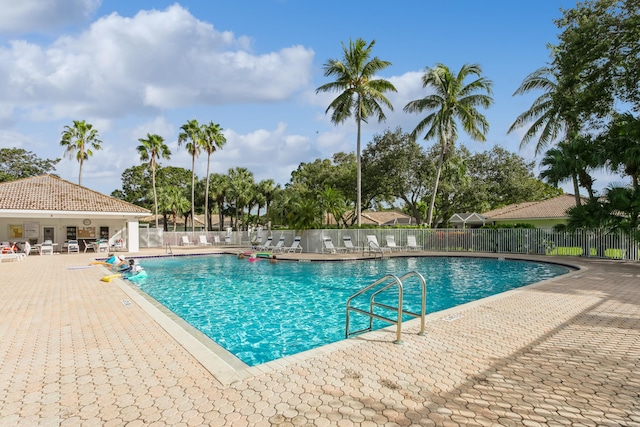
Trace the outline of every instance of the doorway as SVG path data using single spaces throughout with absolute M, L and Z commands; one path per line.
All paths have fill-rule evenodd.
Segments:
M 44 241 L 51 240 L 53 243 L 54 241 L 54 232 L 55 228 L 53 227 L 43 227 L 43 239 Z

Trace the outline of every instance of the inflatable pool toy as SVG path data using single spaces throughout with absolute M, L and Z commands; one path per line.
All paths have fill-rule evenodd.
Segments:
M 129 276 L 125 276 L 124 278 L 131 281 L 135 281 L 148 277 L 148 275 L 146 271 L 144 270 L 142 270 L 137 273 L 137 274 Z
M 122 276 L 122 274 L 116 274 L 112 275 L 104 276 L 101 280 L 105 282 L 111 282 L 112 279 L 117 278 L 121 278 Z

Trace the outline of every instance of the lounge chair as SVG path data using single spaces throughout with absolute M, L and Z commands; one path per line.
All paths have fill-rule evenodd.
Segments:
M 416 240 L 416 237 L 413 235 L 408 235 L 407 238 L 407 244 L 406 246 L 407 250 L 413 250 L 417 251 L 423 249 L 417 244 Z
M 188 236 L 187 235 L 183 235 L 182 238 L 182 246 L 193 246 L 194 244 L 194 243 L 190 241 Z
M 224 244 L 231 244 L 231 236 L 229 235 L 225 235 L 224 240 Z
M 208 246 L 213 244 L 209 242 L 208 243 L 206 235 L 200 235 L 199 238 L 199 245 L 204 246 Z
M 384 248 L 388 248 L 391 251 L 401 251 L 403 248 L 400 246 L 396 245 L 395 238 L 393 235 L 390 235 L 386 236 L 386 247 Z
M 273 237 L 268 237 L 264 244 L 257 246 L 256 249 L 262 251 L 270 250 L 272 247 L 272 243 Z
M 297 236 L 296 236 L 293 243 L 290 247 L 286 248 L 288 253 L 295 253 L 299 251 L 301 253 L 303 252 L 303 248 L 300 244 L 301 240 L 301 237 Z
M 79 243 L 77 240 L 69 240 L 67 244 L 67 249 L 68 253 L 72 253 L 73 252 L 78 253 L 80 252 L 80 248 Z
M 345 252 L 349 252 L 349 253 L 353 252 L 357 249 L 353 244 L 352 240 L 350 236 L 344 236 L 343 239 L 343 243 Z
M 327 237 L 323 239 L 323 244 L 322 253 L 325 253 L 325 249 L 328 253 L 336 254 L 334 253 L 344 252 L 346 248 L 336 248 L 333 244 L 331 238 Z
M 97 242 L 97 252 L 101 252 L 108 253 L 109 251 L 109 245 L 108 241 L 102 240 L 101 240 Z
M 46 254 L 53 255 L 53 244 L 51 240 L 47 240 L 42 243 L 42 244 L 39 251 L 41 256 L 42 255 Z
M 390 251 L 392 250 L 388 247 L 381 247 L 379 244 L 375 235 L 367 235 L 367 244 L 365 248 L 365 251 L 372 252 L 379 252 L 383 253 L 386 251 Z
M 276 245 L 273 247 L 272 251 L 275 252 L 283 252 L 286 247 L 285 246 L 285 237 L 283 236 L 281 236 L 278 241 Z
M 86 253 L 88 249 L 89 250 L 93 250 L 95 253 L 95 246 L 94 248 L 93 244 L 88 244 L 86 240 L 82 240 L 82 242 L 84 246 L 84 251 L 82 252 Z

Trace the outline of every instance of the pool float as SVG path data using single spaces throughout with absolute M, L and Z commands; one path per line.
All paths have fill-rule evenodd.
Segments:
M 104 276 L 101 280 L 105 282 L 111 282 L 112 279 L 117 278 L 121 278 L 122 276 L 122 274 L 116 274 L 112 275 Z
M 125 276 L 124 278 L 131 281 L 135 281 L 148 277 L 148 275 L 146 271 L 144 270 L 142 270 L 137 273 L 137 274 L 129 276 Z
M 253 262 L 257 261 L 261 259 L 267 259 L 271 258 L 271 253 L 267 252 L 259 252 L 257 253 L 252 253 L 249 258 L 249 262 Z

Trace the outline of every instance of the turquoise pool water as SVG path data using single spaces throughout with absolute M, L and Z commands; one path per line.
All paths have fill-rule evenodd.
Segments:
M 139 260 L 150 276 L 137 284 L 142 290 L 232 353 L 248 365 L 252 366 L 344 339 L 347 297 L 386 274 L 402 275 L 410 271 L 419 271 L 427 280 L 427 314 L 563 274 L 569 271 L 566 267 L 545 263 L 477 258 L 434 257 L 395 258 L 378 261 L 331 262 L 281 262 L 273 265 L 267 261 L 250 262 L 228 255 L 145 259 Z M 405 308 L 419 313 L 420 296 L 418 282 L 406 281 L 405 286 Z M 367 317 L 354 315 L 355 329 L 365 325 Z M 397 292 L 391 292 L 388 300 L 391 305 L 397 305 Z M 390 326 L 384 322 L 377 322 L 375 328 Z M 361 302 L 368 304 L 368 297 Z

